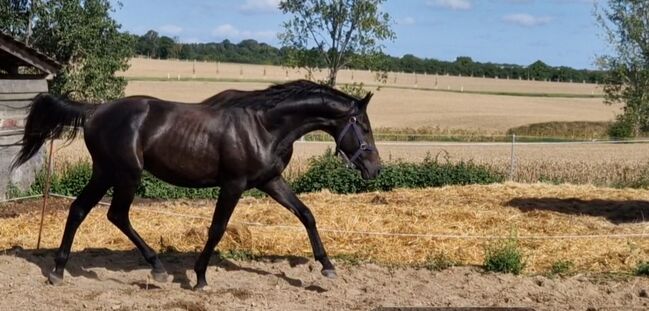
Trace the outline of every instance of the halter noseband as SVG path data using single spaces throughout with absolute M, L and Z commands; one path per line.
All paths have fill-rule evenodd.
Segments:
M 355 167 L 354 161 L 364 152 L 368 152 L 373 150 L 373 147 L 365 141 L 360 127 L 357 124 L 357 117 L 351 117 L 348 122 L 338 136 L 336 140 L 336 153 L 340 154 L 343 159 L 347 162 L 348 167 Z M 339 147 L 346 134 L 350 131 L 350 128 L 355 135 L 358 142 L 359 146 L 355 153 L 354 153 L 350 159 Z

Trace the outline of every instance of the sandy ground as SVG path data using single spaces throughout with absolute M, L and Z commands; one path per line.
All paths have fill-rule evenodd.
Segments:
M 196 281 L 191 267 L 196 255 L 192 253 L 165 254 L 162 258 L 174 279 L 169 283 L 150 283 L 148 277 L 148 271 L 138 253 L 100 250 L 87 250 L 72 254 L 65 281 L 60 287 L 46 284 L 44 275 L 51 267 L 53 250 L 31 251 L 18 249 L 6 251 L 0 257 L 0 292 L 4 293 L 0 310 L 272 310 L 367 310 L 383 306 L 441 306 L 464 307 L 472 306 L 531 307 L 537 310 L 648 310 L 649 279 L 633 277 L 620 278 L 579 275 L 562 278 L 550 278 L 543 276 L 520 276 L 486 273 L 475 267 L 459 267 L 437 272 L 420 269 L 387 268 L 371 264 L 356 266 L 338 265 L 338 279 L 327 279 L 319 275 L 319 266 L 302 257 L 282 258 L 264 258 L 258 261 L 247 262 L 224 260 L 210 266 L 207 275 L 211 287 L 205 292 L 196 292 L 189 289 Z

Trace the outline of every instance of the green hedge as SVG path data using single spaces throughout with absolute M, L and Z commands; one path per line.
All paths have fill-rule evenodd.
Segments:
M 324 155 L 312 158 L 310 162 L 310 168 L 302 175 L 291 182 L 293 188 L 297 193 L 312 192 L 327 189 L 335 193 L 355 193 L 373 191 L 386 191 L 396 188 L 413 188 L 436 187 L 446 185 L 485 184 L 503 181 L 503 176 L 485 167 L 468 162 L 452 163 L 442 163 L 429 159 L 421 163 L 399 163 L 386 165 L 377 179 L 366 181 L 361 178 L 358 171 L 347 168 L 341 160 L 328 150 Z M 136 195 L 143 198 L 170 199 L 212 199 L 218 197 L 218 188 L 188 188 L 173 186 L 160 180 L 145 172 L 136 191 Z M 92 171 L 91 163 L 81 162 L 74 165 L 70 165 L 60 173 L 52 175 L 51 192 L 59 194 L 73 196 L 78 195 L 90 178 Z M 25 192 L 12 191 L 11 195 L 15 196 L 42 193 L 45 177 L 45 173 L 41 172 L 29 190 Z M 263 194 L 257 190 L 250 190 L 244 195 L 253 196 L 259 196 Z
M 448 163 L 441 163 L 428 157 L 421 163 L 398 163 L 386 165 L 377 179 L 369 181 L 363 180 L 358 172 L 345 167 L 344 163 L 329 150 L 323 155 L 311 160 L 310 169 L 292 182 L 293 189 L 298 193 L 319 191 L 323 189 L 328 189 L 335 193 L 355 193 L 373 191 L 387 191 L 397 188 L 414 188 L 437 187 L 447 185 L 485 184 L 500 182 L 505 179 L 502 175 L 484 166 L 480 166 L 470 162 Z

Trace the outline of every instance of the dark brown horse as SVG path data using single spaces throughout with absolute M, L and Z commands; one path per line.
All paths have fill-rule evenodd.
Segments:
M 335 270 L 326 253 L 317 231 L 314 216 L 295 194 L 281 175 L 292 155 L 294 141 L 309 132 L 321 129 L 336 138 L 337 149 L 349 163 L 359 169 L 364 179 L 376 178 L 380 170 L 379 159 L 366 110 L 371 94 L 362 99 L 355 98 L 332 88 L 302 80 L 271 87 L 257 91 L 225 91 L 199 104 L 184 104 L 142 96 L 128 97 L 100 105 L 94 105 L 60 99 L 49 95 L 39 95 L 33 102 L 27 119 L 21 151 L 14 164 L 15 168 L 36 154 L 46 139 L 61 137 L 69 126 L 73 129 L 69 135 L 73 136 L 77 129 L 83 127 L 85 141 L 93 162 L 93 171 L 91 179 L 71 206 L 60 247 L 56 254 L 54 270 L 49 274 L 49 281 L 55 285 L 62 281 L 65 267 L 76 230 L 89 212 L 112 186 L 114 191 L 107 218 L 132 241 L 152 267 L 152 276 L 159 281 L 165 281 L 168 277 L 166 270 L 154 251 L 147 245 L 132 227 L 129 218 L 129 210 L 143 170 L 147 170 L 160 179 L 175 185 L 187 187 L 221 187 L 206 245 L 197 260 L 194 269 L 197 275 L 197 289 L 207 286 L 205 274 L 211 254 L 223 235 L 232 212 L 244 191 L 253 188 L 260 189 L 297 216 L 307 229 L 314 256 L 322 265 L 322 275 L 335 278 Z

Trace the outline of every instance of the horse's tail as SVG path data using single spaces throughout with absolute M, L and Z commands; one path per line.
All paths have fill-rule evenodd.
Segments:
M 55 139 L 59 138 L 65 134 L 67 141 L 76 137 L 78 130 L 84 126 L 88 112 L 94 110 L 96 105 L 78 102 L 66 99 L 57 98 L 49 94 L 43 93 L 34 98 L 30 106 L 30 110 L 26 120 L 23 138 L 19 143 L 21 148 L 12 165 L 12 170 L 18 167 L 26 162 L 35 155 L 47 139 Z

